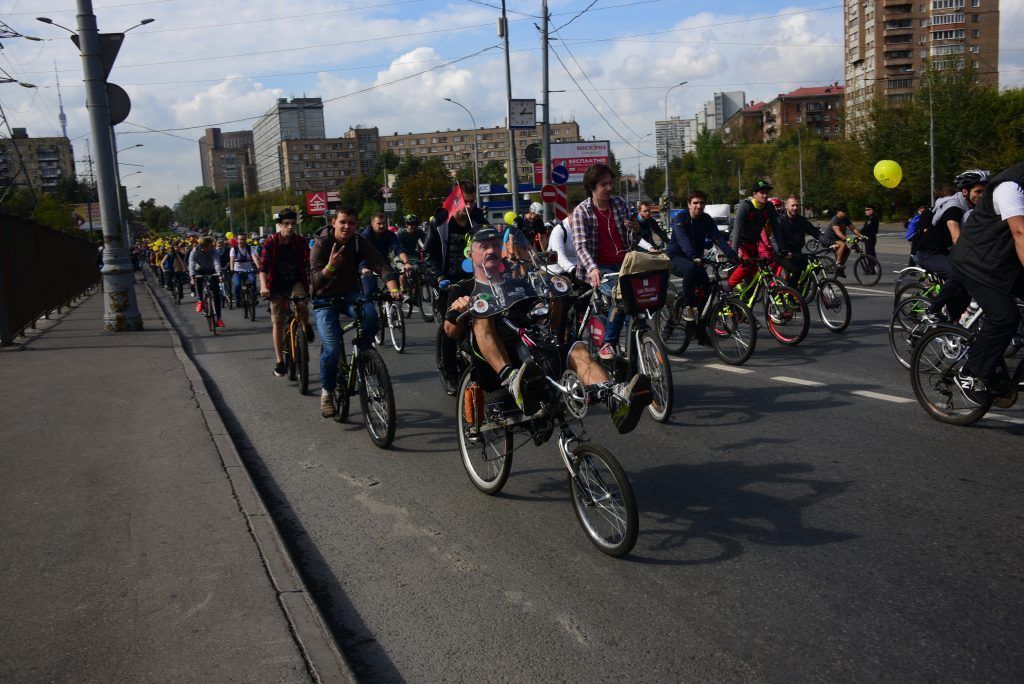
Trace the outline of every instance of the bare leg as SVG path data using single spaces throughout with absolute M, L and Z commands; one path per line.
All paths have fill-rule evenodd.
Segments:
M 498 374 L 509 364 L 509 357 L 506 349 L 495 328 L 495 324 L 493 318 L 482 318 L 473 321 L 473 332 L 478 348 L 492 369 Z
M 283 354 L 284 322 L 280 322 L 274 321 L 272 325 L 272 337 L 276 362 L 279 363 L 283 363 L 284 359 Z
M 584 385 L 602 384 L 609 380 L 609 376 L 602 366 L 593 359 L 582 342 L 576 342 L 570 350 L 568 357 L 568 367 L 576 373 Z

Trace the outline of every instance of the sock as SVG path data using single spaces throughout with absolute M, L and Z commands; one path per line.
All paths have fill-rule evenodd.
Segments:
M 502 384 L 505 384 L 515 371 L 515 368 L 509 364 L 506 364 L 499 373 L 499 378 Z

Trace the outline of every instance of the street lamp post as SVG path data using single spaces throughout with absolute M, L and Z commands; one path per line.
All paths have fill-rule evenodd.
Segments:
M 474 180 L 477 193 L 479 193 L 479 187 L 480 183 L 479 179 L 478 158 L 478 142 L 476 138 L 477 130 L 475 119 L 469 109 L 460 103 L 450 98 L 444 98 L 444 100 L 460 107 L 468 114 L 471 120 L 472 128 L 473 148 Z
M 670 152 L 668 130 L 668 122 L 669 118 L 668 107 L 668 98 L 670 93 L 676 88 L 686 85 L 688 81 L 683 81 L 674 85 L 667 89 L 664 100 L 666 129 L 665 132 L 665 167 L 664 192 L 666 207 L 669 205 L 669 170 Z

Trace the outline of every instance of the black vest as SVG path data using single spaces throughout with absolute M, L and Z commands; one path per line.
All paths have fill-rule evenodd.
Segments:
M 993 203 L 993 194 L 997 186 L 1003 182 L 1012 181 L 1024 188 L 1024 162 L 1002 171 L 990 181 L 977 205 L 968 217 L 961 230 L 960 237 L 950 253 L 950 261 L 959 272 L 968 278 L 1004 294 L 1009 294 L 1022 268 L 1016 252 L 1015 243 L 1008 225 L 995 211 Z

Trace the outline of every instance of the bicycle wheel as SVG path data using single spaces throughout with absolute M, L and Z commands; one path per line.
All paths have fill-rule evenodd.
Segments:
M 807 272 L 802 283 L 798 283 L 798 290 L 806 303 L 809 305 L 817 298 L 819 286 L 814 272 Z
M 208 302 L 204 302 L 203 309 L 203 314 L 207 321 L 209 330 L 216 336 L 216 322 L 213 315 L 212 311 L 210 311 L 210 305 Z
M 895 304 L 897 305 L 906 299 L 915 298 L 921 298 L 930 299 L 926 296 L 927 288 L 919 283 L 907 283 L 898 289 L 895 296 Z
M 756 328 L 754 316 L 747 306 L 732 298 L 719 298 L 710 316 L 707 326 L 707 332 L 713 350 L 724 363 L 731 365 L 742 365 L 750 358 L 756 346 Z
M 842 332 L 847 328 L 850 322 L 852 313 L 852 305 L 850 297 L 845 287 L 835 279 L 824 279 L 818 287 L 817 309 L 822 323 L 832 332 Z
M 368 433 L 376 446 L 380 448 L 387 448 L 393 441 L 396 429 L 396 413 L 394 395 L 389 374 L 383 359 L 376 350 L 370 349 L 359 353 L 359 389 L 360 401 Z
M 175 300 L 175 304 L 180 305 L 183 298 L 183 284 L 179 279 L 174 286 Z
M 910 371 L 912 387 L 917 400 L 930 416 L 941 422 L 962 426 L 971 424 L 982 418 L 991 406 L 991 398 L 987 396 L 979 403 L 968 397 L 956 381 L 955 373 L 963 365 L 971 339 L 970 333 L 962 329 L 947 327 L 937 327 L 923 335 L 912 354 Z
M 458 438 L 463 465 L 470 480 L 476 488 L 487 494 L 493 494 L 501 490 L 507 481 L 511 468 L 513 444 L 511 429 L 477 429 L 471 416 L 467 412 L 467 394 L 475 390 L 471 372 L 466 371 L 460 383 L 457 420 Z M 475 407 L 475 402 L 470 398 L 468 407 Z M 483 423 L 480 428 L 488 428 L 487 424 Z
M 763 301 L 765 312 L 765 319 L 772 336 L 782 344 L 792 346 L 799 344 L 806 336 L 809 329 L 809 318 L 807 305 L 797 292 L 787 286 L 773 283 L 766 286 Z
M 351 395 L 351 389 L 349 385 L 349 367 L 344 352 L 343 345 L 339 359 L 338 375 L 334 392 L 335 412 L 334 419 L 338 422 L 345 422 L 349 415 L 351 403 L 350 399 Z
M 614 557 L 620 557 L 628 553 L 634 546 L 638 533 L 638 513 L 632 487 L 625 473 L 616 459 L 606 448 L 591 442 L 579 444 L 573 452 L 577 473 L 568 475 L 573 509 L 578 521 L 593 544 L 602 552 Z
M 300 394 L 304 395 L 307 394 L 309 385 L 309 346 L 303 325 L 298 325 L 297 327 L 295 356 L 296 360 L 298 387 Z
M 674 388 L 670 362 L 664 346 L 658 336 L 651 331 L 642 331 L 640 335 L 638 352 L 640 363 L 640 370 L 650 378 L 652 387 L 652 402 L 648 406 L 648 411 L 653 419 L 662 423 L 666 422 L 671 414 L 674 397 Z
M 257 300 L 255 292 L 250 291 L 249 296 L 249 317 L 251 321 L 255 322 L 257 313 Z
M 821 245 L 818 239 L 813 237 L 809 237 L 805 244 L 805 251 L 810 252 L 814 252 L 821 249 Z
M 670 287 L 666 294 L 664 305 L 655 314 L 653 324 L 668 353 L 676 355 L 683 353 L 689 345 L 689 336 L 687 332 L 687 322 L 682 319 L 682 303 L 676 290 Z
M 874 257 L 868 254 L 861 254 L 856 260 L 854 264 L 854 274 L 857 281 L 862 285 L 868 287 L 876 285 L 879 281 L 881 277 L 881 267 L 879 261 Z
M 888 332 L 890 348 L 896 358 L 903 367 L 909 369 L 911 365 L 912 354 L 926 329 L 921 322 L 921 317 L 926 313 L 929 302 L 922 298 L 912 298 L 903 301 L 894 311 L 890 319 Z
M 388 317 L 389 336 L 393 347 L 399 354 L 404 351 L 406 340 L 405 320 L 399 303 L 395 302 L 390 302 L 385 307 Z
M 435 317 L 434 303 L 436 302 L 436 297 L 433 288 L 424 279 L 420 284 L 419 288 L 418 303 L 421 316 L 425 322 L 429 322 L 433 321 Z
M 376 305 L 378 317 L 378 326 L 374 338 L 377 345 L 382 345 L 384 341 L 384 329 L 388 324 L 388 320 L 386 316 L 386 307 L 378 302 Z

